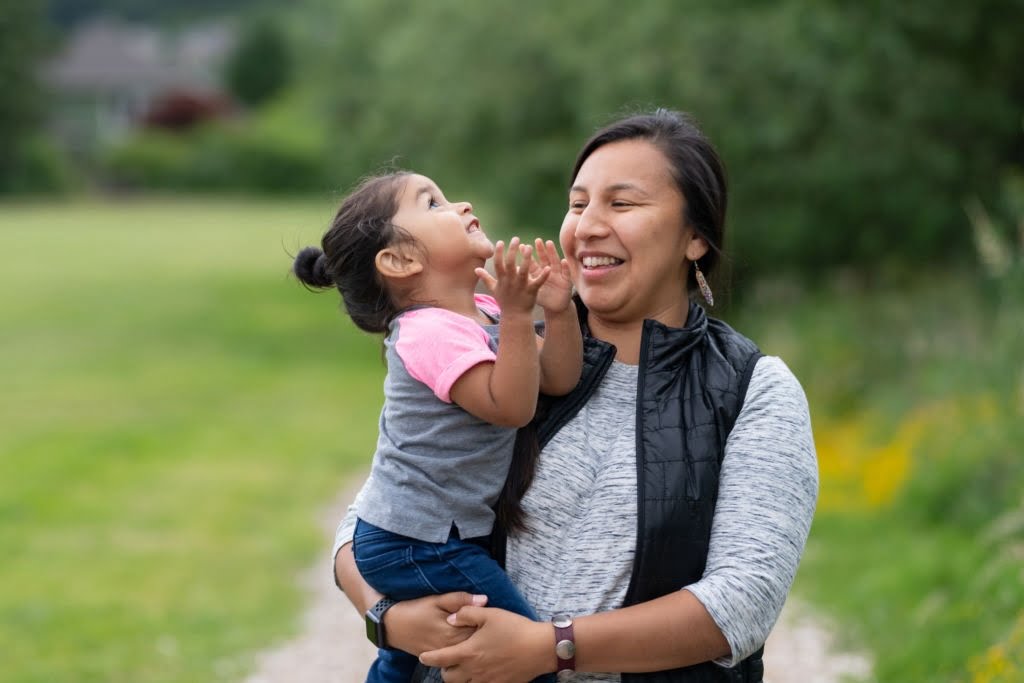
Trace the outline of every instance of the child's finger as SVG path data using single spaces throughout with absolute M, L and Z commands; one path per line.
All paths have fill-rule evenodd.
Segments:
M 550 266 L 544 266 L 540 272 L 535 276 L 529 278 L 528 283 L 528 289 L 531 291 L 535 291 L 539 289 L 549 277 L 551 272 Z
M 536 238 L 534 242 L 535 252 L 536 253 L 538 262 L 542 265 L 551 265 L 548 252 L 545 248 L 543 240 L 540 238 Z
M 553 268 L 556 264 L 563 263 L 567 262 L 559 256 L 555 242 L 549 239 L 546 243 L 546 249 L 548 256 L 548 262 Z
M 505 272 L 505 260 L 504 262 L 505 245 L 504 241 L 498 240 L 495 245 L 493 257 L 493 265 L 495 272 L 498 276 L 503 276 Z
M 519 251 L 523 258 L 523 261 L 519 269 L 518 274 L 522 280 L 526 281 L 530 270 L 530 266 L 532 262 L 532 257 L 533 249 L 528 245 L 520 245 Z
M 508 271 L 513 274 L 516 273 L 516 260 L 520 245 L 520 238 L 516 236 L 510 240 L 507 251 L 505 255 L 505 266 Z
M 484 268 L 476 268 L 474 272 L 478 277 L 482 281 L 489 291 L 494 292 L 498 281 Z

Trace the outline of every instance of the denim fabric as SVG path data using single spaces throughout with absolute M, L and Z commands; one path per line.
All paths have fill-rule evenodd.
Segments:
M 355 563 L 363 579 L 377 591 L 395 600 L 407 600 L 425 596 L 458 591 L 487 595 L 489 607 L 501 608 L 537 620 L 536 614 L 498 565 L 489 555 L 481 541 L 460 538 L 454 527 L 448 542 L 440 544 L 421 541 L 381 529 L 360 519 L 357 523 L 353 543 Z M 396 649 L 380 649 L 367 677 L 367 683 L 408 683 L 418 662 L 415 656 Z

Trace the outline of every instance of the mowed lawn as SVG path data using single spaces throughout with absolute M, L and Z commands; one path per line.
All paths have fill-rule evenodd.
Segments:
M 310 294 L 289 276 L 290 254 L 317 241 L 335 209 L 333 198 L 318 202 L 187 199 L 0 205 L 0 669 L 6 683 L 239 681 L 253 664 L 252 653 L 295 630 L 302 601 L 295 573 L 317 561 L 329 572 L 329 551 L 316 519 L 352 474 L 368 466 L 375 440 L 383 370 L 377 340 L 355 330 L 341 313 L 336 293 Z

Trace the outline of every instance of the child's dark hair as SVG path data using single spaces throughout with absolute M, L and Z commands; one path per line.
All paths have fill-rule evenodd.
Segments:
M 414 240 L 391 221 L 398 209 L 400 190 L 410 172 L 398 171 L 365 179 L 344 200 L 322 239 L 321 248 L 307 247 L 301 250 L 294 260 L 293 271 L 299 280 L 308 287 L 322 289 L 336 287 L 340 293 L 347 313 L 359 328 L 372 333 L 386 333 L 389 325 L 399 311 L 377 272 L 375 258 L 380 250 L 395 244 L 410 243 Z

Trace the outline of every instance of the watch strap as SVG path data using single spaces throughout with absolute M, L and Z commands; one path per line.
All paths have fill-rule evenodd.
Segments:
M 386 635 L 383 622 L 383 617 L 387 610 L 391 608 L 397 601 L 386 597 L 380 599 L 377 603 L 366 612 L 365 617 L 367 638 L 378 648 L 387 648 Z

